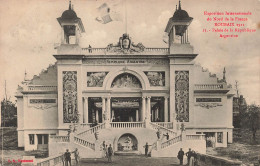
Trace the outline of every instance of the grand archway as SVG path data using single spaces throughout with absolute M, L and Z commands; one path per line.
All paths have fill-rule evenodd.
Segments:
M 127 134 L 123 134 L 118 140 L 117 145 L 117 150 L 120 151 L 137 151 L 138 149 L 138 142 L 135 136 L 129 133 L 125 133 Z
M 111 89 L 118 88 L 125 88 L 138 89 L 142 89 L 142 86 L 140 81 L 135 75 L 128 73 L 123 73 L 116 76 L 111 85 Z

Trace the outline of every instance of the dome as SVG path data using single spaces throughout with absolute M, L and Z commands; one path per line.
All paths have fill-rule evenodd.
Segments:
M 62 14 L 61 18 L 64 19 L 74 19 L 78 18 L 76 12 L 73 10 L 69 9 L 69 10 L 64 11 Z
M 178 9 L 180 10 L 176 10 L 172 18 L 175 20 L 185 20 L 190 19 L 190 18 L 187 12 L 184 10 Z

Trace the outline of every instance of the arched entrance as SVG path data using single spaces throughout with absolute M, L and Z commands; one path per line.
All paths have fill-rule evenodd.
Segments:
M 111 84 L 112 96 L 113 96 L 113 92 L 117 93 L 118 94 L 120 92 L 124 92 L 120 95 L 116 95 L 118 96 L 116 97 L 111 97 L 111 106 L 112 122 L 136 122 L 140 121 L 141 111 L 141 95 L 142 85 L 139 79 L 134 75 L 130 73 L 124 72 L 126 73 L 122 73 L 115 77 Z M 122 94 L 126 94 L 127 93 L 131 93 L 131 95 L 127 96 Z M 133 95 L 135 96 L 130 96 Z
M 131 151 L 137 151 L 138 149 L 138 142 L 135 136 L 129 133 L 125 133 L 127 134 L 123 134 L 118 140 L 117 145 L 117 150 L 120 151 L 126 151 L 124 152 Z

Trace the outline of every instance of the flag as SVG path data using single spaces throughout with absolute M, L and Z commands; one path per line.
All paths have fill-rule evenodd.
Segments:
M 106 24 L 113 21 L 122 21 L 121 11 L 120 10 L 121 8 L 120 3 L 112 3 L 106 4 L 108 3 L 103 3 L 102 5 L 97 8 L 98 14 L 100 16 L 96 17 L 96 21 L 97 21 L 103 24 Z
M 169 39 L 168 34 L 166 31 L 163 36 L 163 42 L 167 44 L 168 44 L 169 40 L 168 42 Z

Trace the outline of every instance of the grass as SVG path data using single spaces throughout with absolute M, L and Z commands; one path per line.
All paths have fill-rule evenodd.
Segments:
M 243 164 L 248 165 L 257 163 L 259 159 L 260 155 L 260 144 L 259 140 L 253 141 L 252 137 L 252 133 L 248 130 L 242 129 L 235 129 L 233 135 L 233 142 L 232 144 L 228 144 L 228 148 L 219 148 L 207 149 L 207 153 L 210 154 L 217 156 L 228 158 L 234 160 L 239 160 L 243 162 Z M 256 135 L 256 138 L 260 139 L 260 131 L 258 131 Z
M 0 145 L 0 149 L 3 150 L 4 165 L 10 166 L 17 165 L 21 165 L 21 163 L 17 162 L 18 163 L 8 162 L 8 160 L 12 161 L 13 160 L 18 161 L 18 159 L 22 159 L 22 156 L 34 156 L 37 158 L 43 158 L 47 157 L 48 153 L 45 151 L 38 151 L 40 150 L 32 151 L 27 151 L 25 152 L 23 148 L 18 148 L 18 141 L 17 132 L 15 127 L 11 127 L 7 128 L 1 128 L 0 131 L 0 140 L 1 144 Z M 1 158 L 0 160 L 2 160 L 2 153 L 0 153 Z M 2 131 L 3 133 L 3 138 L 2 135 Z M 1 164 L 2 162 L 2 161 L 0 162 Z M 3 144 L 2 142 L 3 140 Z

